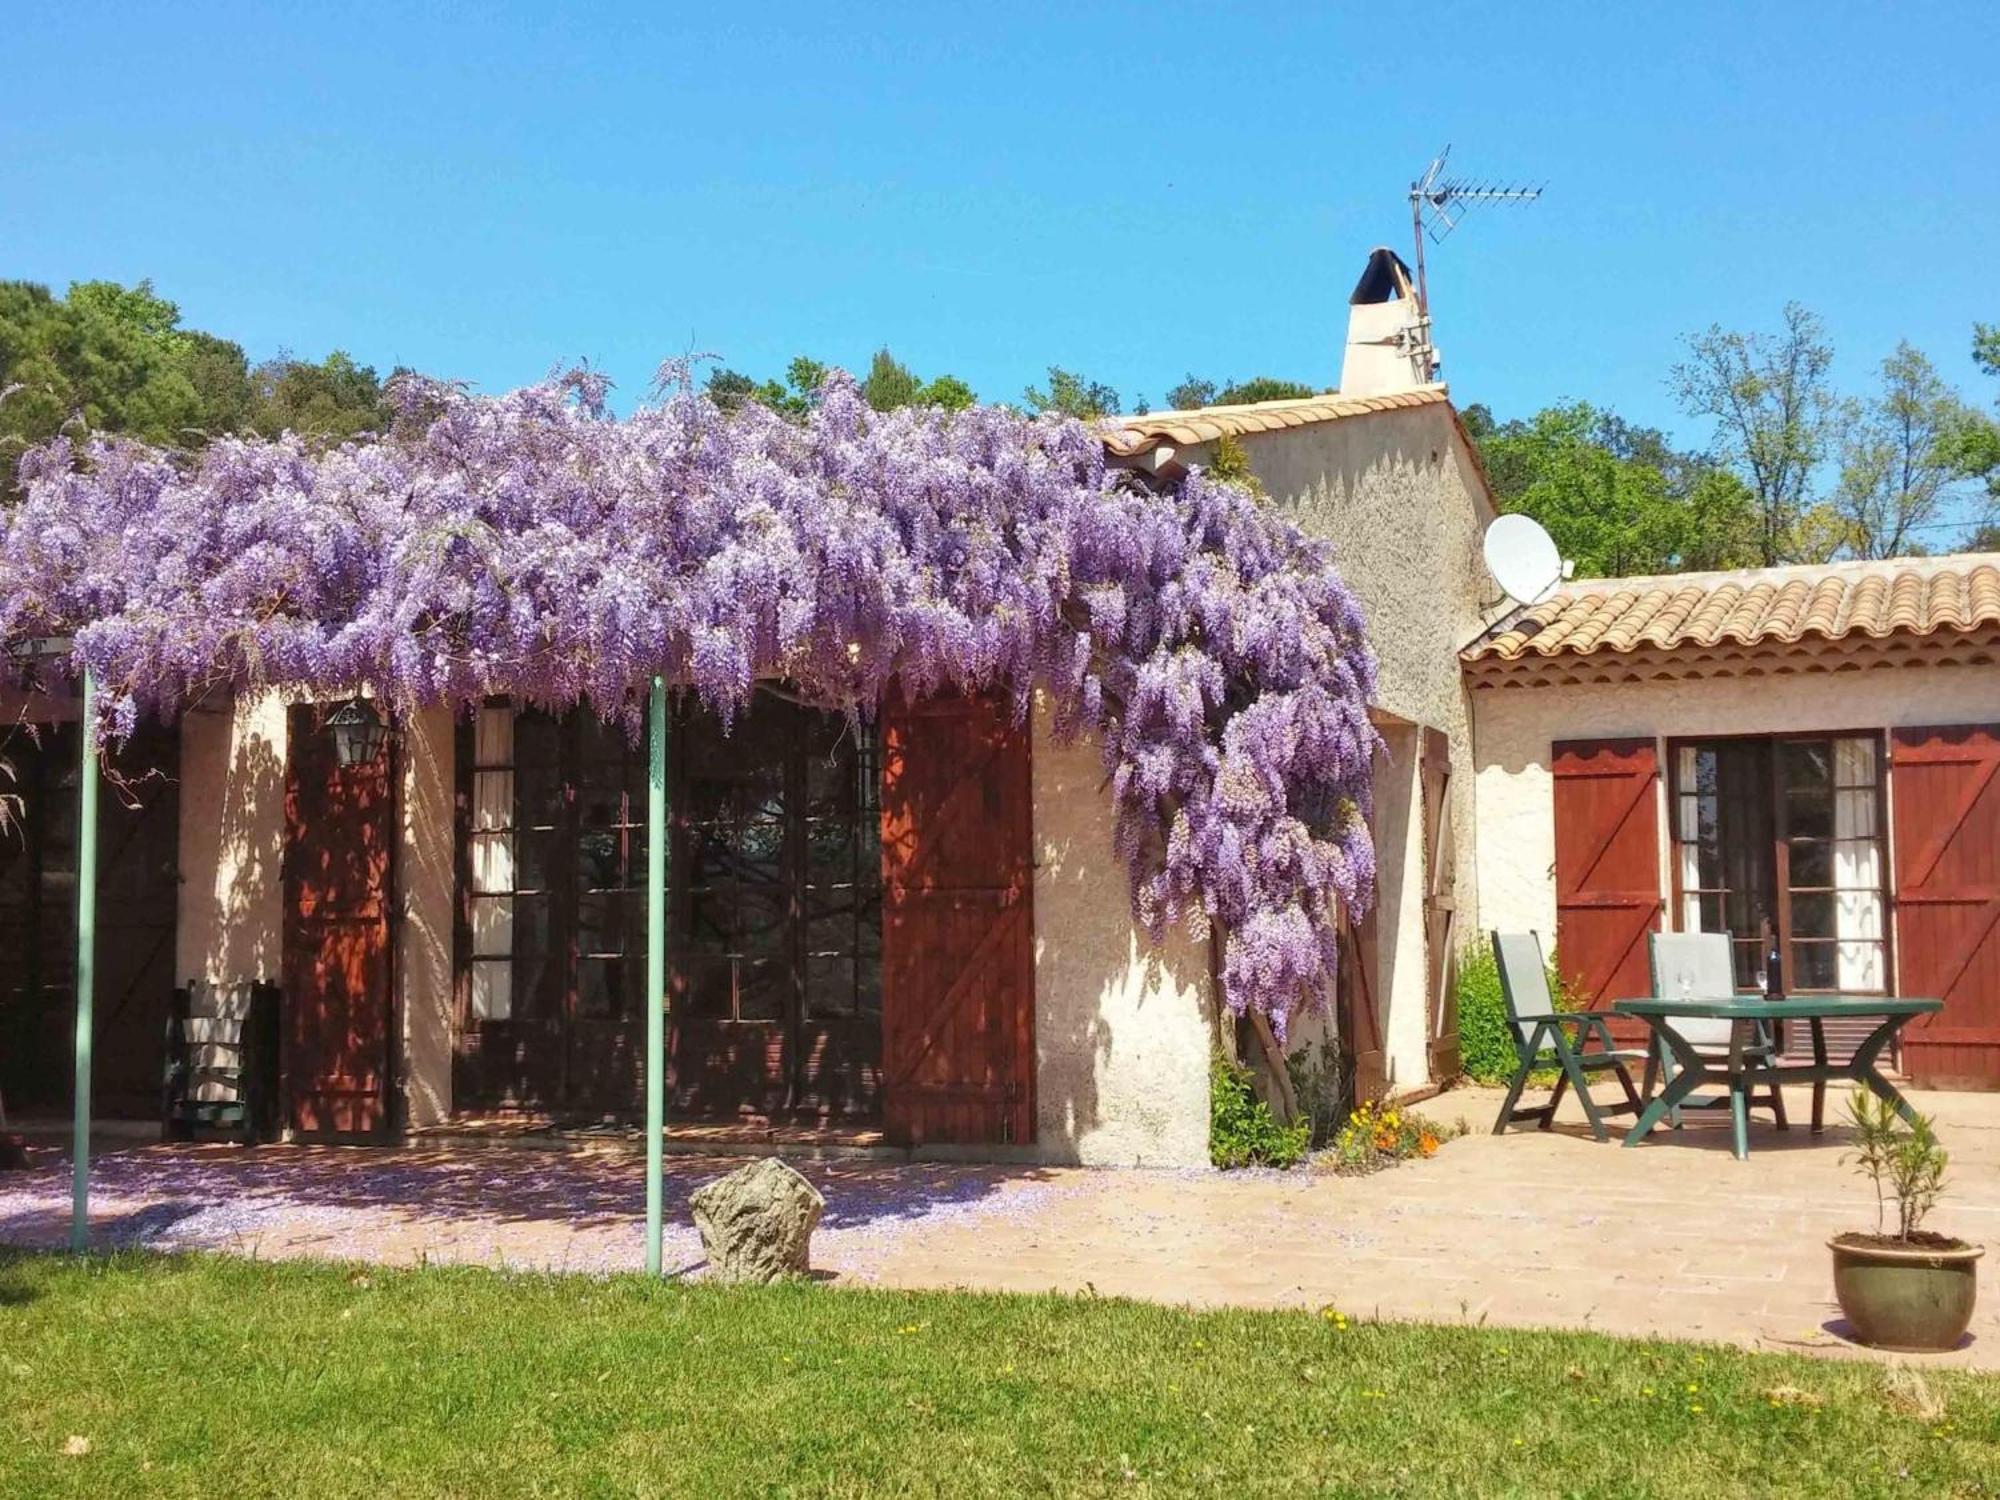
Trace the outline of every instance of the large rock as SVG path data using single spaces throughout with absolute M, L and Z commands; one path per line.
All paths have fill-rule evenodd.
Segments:
M 701 1187 L 689 1198 L 693 1218 L 701 1236 L 711 1280 L 761 1284 L 808 1273 L 810 1238 L 824 1211 L 825 1199 L 803 1176 L 775 1157 L 753 1163 Z

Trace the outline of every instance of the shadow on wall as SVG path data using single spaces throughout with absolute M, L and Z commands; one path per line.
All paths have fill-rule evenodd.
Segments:
M 446 709 L 423 711 L 400 724 L 402 757 L 398 820 L 396 972 L 404 1056 L 399 1072 L 404 1092 L 405 1119 L 417 1127 L 447 1120 L 452 1110 L 453 961 L 456 865 L 453 795 L 456 722 Z
M 198 735 L 206 742 L 200 757 L 183 754 L 183 817 L 192 820 L 197 839 L 212 840 L 209 857 L 185 863 L 181 879 L 207 880 L 207 890 L 196 897 L 206 950 L 193 955 L 196 972 L 179 978 L 207 977 L 223 981 L 255 979 L 277 983 L 281 970 L 280 933 L 284 772 L 282 707 L 273 711 L 257 700 L 236 699 L 229 707 L 197 707 L 184 716 L 184 743 Z
M 1113 851 L 1110 804 L 1097 751 L 1086 745 L 1056 745 L 1037 737 L 1035 774 L 1038 863 L 1035 882 L 1035 941 L 1038 1146 L 1048 1159 L 1187 1166 L 1206 1160 L 1208 1061 L 1214 1038 L 1208 948 L 1175 928 L 1160 946 L 1149 945 L 1132 921 L 1127 874 Z

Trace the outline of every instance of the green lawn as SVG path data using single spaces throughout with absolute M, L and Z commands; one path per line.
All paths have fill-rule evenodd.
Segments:
M 1186 1313 L 1115 1301 L 850 1291 L 807 1285 L 752 1292 L 462 1270 L 395 1271 L 204 1258 L 0 1257 L 0 1496 L 330 1496 L 571 1494 L 1188 1493 L 1231 1494 L 2000 1495 L 2000 1379 L 1939 1373 L 1927 1376 L 1930 1412 L 1873 1363 L 1753 1356 L 1718 1348 L 1476 1328 L 1347 1323 L 1328 1314 Z

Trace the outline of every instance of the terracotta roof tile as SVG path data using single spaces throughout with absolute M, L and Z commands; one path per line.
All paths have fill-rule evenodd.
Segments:
M 1840 639 L 1847 636 L 1927 635 L 2000 624 L 2000 554 L 1969 554 L 1947 557 L 1598 581 L 1567 586 L 1547 601 L 1526 610 L 1461 653 L 1466 662 L 1505 661 L 1641 649 Z
M 1131 457 L 1163 442 L 1187 446 L 1213 441 L 1220 437 L 1272 431 L 1383 411 L 1449 403 L 1448 389 L 1441 384 L 1411 391 L 1372 397 L 1346 397 L 1334 392 L 1305 398 L 1110 418 L 1101 424 L 1105 446 L 1116 457 Z

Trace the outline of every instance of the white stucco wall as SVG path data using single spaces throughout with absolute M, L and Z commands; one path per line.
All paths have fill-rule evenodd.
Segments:
M 282 980 L 284 789 L 288 740 L 286 696 L 268 692 L 193 710 L 183 716 L 181 757 L 180 892 L 176 939 L 176 979 Z M 399 846 L 395 855 L 400 918 L 395 936 L 399 1018 L 403 1054 L 398 1063 L 410 1124 L 433 1124 L 449 1113 L 451 1072 L 453 720 L 448 710 L 426 711 L 403 725 Z
M 190 710 L 182 716 L 179 852 L 180 887 L 176 939 L 176 981 L 278 981 L 281 969 L 284 773 L 287 737 L 285 704 L 276 694 L 222 701 Z
M 2000 666 L 1889 667 L 1839 673 L 1652 683 L 1481 689 L 1475 692 L 1480 926 L 1553 935 L 1556 921 L 1552 784 L 1548 760 L 1552 741 L 1604 737 L 1670 737 L 1868 729 L 1990 721 L 2000 716 Z M 1664 776 L 1655 801 L 1661 836 L 1662 891 L 1668 890 Z
M 1461 922 L 1471 923 L 1479 903 L 1470 711 L 1456 653 L 1481 631 L 1500 598 L 1480 555 L 1483 531 L 1493 514 L 1485 487 L 1449 408 L 1438 403 L 1243 437 L 1251 468 L 1279 508 L 1334 547 L 1337 567 L 1362 606 L 1380 668 L 1374 704 L 1388 718 L 1439 729 L 1451 738 L 1456 904 Z M 1411 1090 L 1428 1083 L 1428 986 L 1422 912 L 1423 832 L 1417 783 L 1420 736 L 1397 734 L 1377 773 L 1379 1006 L 1392 1088 Z M 1190 464 L 1205 461 L 1203 449 L 1183 454 Z
M 398 927 L 395 936 L 403 1057 L 400 1067 L 407 1124 L 420 1128 L 447 1120 L 452 1107 L 454 886 L 454 718 L 447 708 L 424 710 L 404 722 L 400 746 L 399 846 L 397 852 Z
M 1126 873 L 1111 844 L 1112 811 L 1099 750 L 1093 742 L 1055 743 L 1046 712 L 1037 705 L 1032 743 L 1038 1155 L 1044 1160 L 1105 1165 L 1186 1166 L 1207 1164 L 1208 1074 L 1214 1011 L 1208 949 L 1177 932 L 1155 950 L 1131 921 Z

